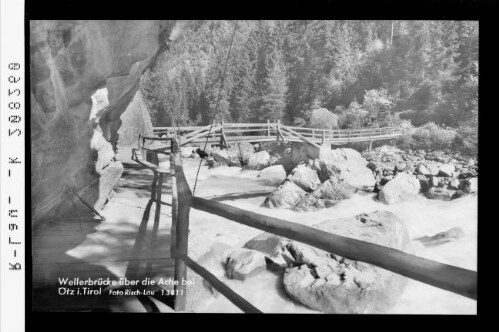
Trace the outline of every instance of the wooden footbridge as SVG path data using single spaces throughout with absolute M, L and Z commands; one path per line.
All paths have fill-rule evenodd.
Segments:
M 368 142 L 372 144 L 373 141 L 393 139 L 401 135 L 400 129 L 392 127 L 376 128 L 354 129 L 336 129 L 332 130 L 287 126 L 283 125 L 278 121 L 274 123 L 269 122 L 265 123 L 221 123 L 204 126 L 176 127 L 154 127 L 154 134 L 159 137 L 177 137 L 180 146 L 190 145 L 211 144 L 219 144 L 223 146 L 233 142 L 248 142 L 253 143 L 271 141 L 294 142 L 305 142 L 318 147 L 321 145 L 341 145 L 358 142 Z
M 171 254 L 175 262 L 175 280 L 187 279 L 187 266 L 203 278 L 244 312 L 260 313 L 260 310 L 243 298 L 188 255 L 189 214 L 192 208 L 222 217 L 229 221 L 238 223 L 293 240 L 298 241 L 352 260 L 362 261 L 439 288 L 453 292 L 472 299 L 477 299 L 477 272 L 418 257 L 398 250 L 330 233 L 311 227 L 263 215 L 211 200 L 204 199 L 193 195 L 184 174 L 178 138 L 183 141 L 182 145 L 190 143 L 199 144 L 208 133 L 209 128 L 183 127 L 179 131 L 182 135 L 170 138 L 173 128 L 157 128 L 156 133 L 161 136 L 140 136 L 138 149 L 132 149 L 132 159 L 154 173 L 153 191 L 151 199 L 159 205 L 168 203 L 161 202 L 161 188 L 166 177 L 171 179 L 172 202 Z M 343 142 L 348 139 L 342 131 L 336 138 L 328 131 L 309 132 L 308 137 L 302 134 L 297 134 L 296 128 L 285 127 L 278 124 L 267 124 L 267 135 L 261 135 L 262 125 L 244 125 L 246 129 L 251 127 L 259 134 L 249 137 L 248 130 L 232 129 L 232 133 L 238 133 L 241 141 L 255 142 L 274 139 L 292 140 L 298 138 L 311 144 L 331 142 Z M 377 129 L 379 134 L 374 138 L 374 130 L 355 132 L 358 141 L 383 137 L 388 138 L 398 134 L 396 130 Z M 174 310 L 180 312 L 186 310 L 186 285 L 178 284 L 175 288 Z M 209 141 L 216 143 L 220 140 L 226 143 L 239 140 L 229 138 L 230 128 L 242 128 L 243 125 L 217 125 L 219 137 L 209 137 Z M 169 155 L 170 165 L 169 170 L 147 160 L 158 160 L 157 154 Z M 151 140 L 160 140 L 166 147 L 154 150 L 144 148 L 144 143 Z M 148 158 L 152 152 L 157 158 Z

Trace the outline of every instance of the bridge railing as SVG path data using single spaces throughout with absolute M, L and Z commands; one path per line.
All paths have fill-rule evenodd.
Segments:
M 171 250 L 172 256 L 175 260 L 175 280 L 179 281 L 174 290 L 175 295 L 174 310 L 179 311 L 185 311 L 187 298 L 187 286 L 180 281 L 187 279 L 187 266 L 203 278 L 244 312 L 258 313 L 262 312 L 234 291 L 188 255 L 188 239 L 190 215 L 191 208 L 208 213 L 216 215 L 235 222 L 293 240 L 307 244 L 352 260 L 360 261 L 380 267 L 389 271 L 477 300 L 477 272 L 411 255 L 402 251 L 347 237 L 340 236 L 311 227 L 263 215 L 211 200 L 193 196 L 183 171 L 180 147 L 176 138 L 162 138 L 170 142 L 170 162 L 169 173 L 172 179 L 172 203 Z M 134 148 L 132 158 L 154 172 L 154 181 L 160 181 L 156 187 L 153 183 L 153 188 L 160 187 L 154 196 L 156 200 L 161 200 L 161 185 L 165 169 L 142 160 L 136 153 Z
M 154 134 L 163 137 L 170 137 L 175 136 L 181 138 L 180 144 L 182 145 L 195 141 L 199 142 L 207 137 L 209 142 L 220 141 L 220 145 L 229 140 L 239 139 L 241 137 L 245 137 L 249 140 L 267 140 L 272 137 L 279 139 L 294 141 L 305 141 L 313 145 L 319 144 L 332 143 L 343 143 L 364 141 L 369 142 L 381 139 L 389 139 L 400 135 L 400 130 L 394 127 L 349 129 L 335 129 L 331 130 L 327 129 L 311 128 L 292 126 L 285 126 L 278 121 L 273 123 L 269 122 L 265 123 L 222 123 L 205 126 L 159 127 L 154 127 Z

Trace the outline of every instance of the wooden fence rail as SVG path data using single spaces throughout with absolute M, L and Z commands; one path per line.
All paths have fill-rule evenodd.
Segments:
M 342 256 L 348 259 L 365 262 L 422 282 L 453 292 L 472 299 L 477 299 L 477 272 L 437 262 L 419 257 L 391 248 L 326 232 L 312 227 L 294 223 L 284 220 L 263 215 L 218 202 L 193 196 L 183 171 L 179 142 L 174 138 L 170 137 L 162 139 L 171 143 L 170 168 L 169 172 L 175 180 L 172 184 L 172 245 L 171 250 L 172 256 L 175 260 L 175 280 L 181 281 L 187 279 L 187 266 L 197 273 L 244 312 L 259 313 L 260 311 L 188 256 L 188 246 L 189 216 L 191 208 L 220 216 L 229 220 L 280 236 L 310 245 L 328 252 Z M 175 302 L 174 307 L 176 311 L 186 311 L 187 287 L 180 282 L 175 287 Z M 164 169 L 140 159 L 134 149 L 132 158 L 139 163 L 155 172 L 155 182 L 157 178 L 156 172 L 164 172 Z M 139 139 L 139 151 L 141 148 L 140 143 L 150 138 L 142 135 L 143 140 Z M 293 133 L 293 129 L 284 132 Z M 280 129 L 278 123 L 276 129 Z

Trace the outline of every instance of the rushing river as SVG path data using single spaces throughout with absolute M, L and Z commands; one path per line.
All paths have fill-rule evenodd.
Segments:
M 421 257 L 477 271 L 477 195 L 467 196 L 451 201 L 429 200 L 421 196 L 415 201 L 386 205 L 375 200 L 375 194 L 357 194 L 331 208 L 315 212 L 297 212 L 281 209 L 268 209 L 260 206 L 265 196 L 233 199 L 223 202 L 259 213 L 291 221 L 309 225 L 333 218 L 352 216 L 360 213 L 387 210 L 392 212 L 406 223 L 411 239 L 426 235 L 430 236 L 454 227 L 461 227 L 466 235 L 460 239 L 434 247 L 424 247 L 417 241 L 412 242 L 416 255 Z M 388 312 L 404 314 L 476 314 L 476 301 L 416 281 L 410 280 L 398 303 Z M 233 280 L 224 277 L 223 281 L 254 305 L 264 312 L 295 313 L 314 313 L 318 312 L 295 303 L 286 296 L 282 284 L 282 277 L 268 271 L 264 271 L 258 275 L 245 281 Z M 197 184 L 196 195 L 202 197 L 211 197 L 233 193 L 247 193 L 265 190 L 270 191 L 275 187 L 257 178 L 258 171 L 243 171 L 239 168 L 220 167 L 211 170 L 203 166 Z M 204 214 L 200 215 L 194 211 L 191 216 L 191 232 L 202 232 L 207 237 L 214 236 L 217 241 L 240 246 L 262 231 L 256 230 Z M 205 299 L 198 306 L 202 312 L 239 312 L 241 311 L 221 295 L 215 298 Z M 187 178 L 192 189 L 198 161 L 186 158 L 184 165 Z M 217 275 L 223 275 L 222 267 L 218 266 L 211 266 L 210 270 L 219 269 Z

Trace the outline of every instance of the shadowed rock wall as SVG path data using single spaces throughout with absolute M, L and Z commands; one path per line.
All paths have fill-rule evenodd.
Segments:
M 167 21 L 30 21 L 31 140 L 32 225 L 70 211 L 73 207 L 64 188 L 70 187 L 97 209 L 102 208 L 110 192 L 121 176 L 123 166 L 115 158 L 114 152 L 117 141 L 117 132 L 121 124 L 120 117 L 136 93 L 142 71 L 148 66 L 152 67 L 160 54 L 167 49 L 165 33 L 172 24 Z M 92 103 L 91 96 L 100 88 L 108 88 L 109 105 L 91 115 Z

